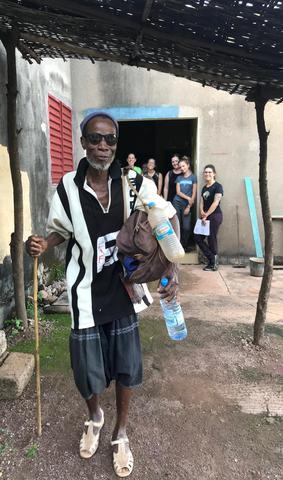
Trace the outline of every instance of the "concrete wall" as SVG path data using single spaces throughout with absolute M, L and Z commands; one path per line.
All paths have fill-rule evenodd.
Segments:
M 94 66 L 88 62 L 71 60 L 72 90 L 74 120 L 75 157 L 78 159 L 83 153 L 78 141 L 80 135 L 78 125 L 86 109 L 95 108 L 167 106 L 178 106 L 178 118 L 198 118 L 197 171 L 200 186 L 202 182 L 202 171 L 205 164 L 212 163 L 216 166 L 219 181 L 223 184 L 225 194 L 222 204 L 225 219 L 219 234 L 220 252 L 223 258 L 238 255 L 250 256 L 255 254 L 251 227 L 244 184 L 244 176 L 252 177 L 259 222 L 261 217 L 258 188 L 258 177 L 259 149 L 254 105 L 246 102 L 243 97 L 226 93 L 166 74 L 112 63 L 97 62 Z M 283 105 L 269 104 L 266 109 L 266 125 L 270 129 L 269 144 L 269 183 L 272 211 L 283 214 L 282 195 L 277 195 L 280 190 L 279 183 L 283 174 L 282 152 L 283 148 Z M 275 255 L 283 255 L 283 241 L 278 232 L 282 227 L 282 221 L 277 221 L 275 226 L 276 234 Z M 238 249 L 236 211 L 237 204 L 239 208 L 239 226 L 240 244 Z
M 30 65 L 17 54 L 18 89 L 17 106 L 17 127 L 19 131 L 19 149 L 21 165 L 24 205 L 24 235 L 25 239 L 32 232 L 40 234 L 44 233 L 52 190 L 50 170 L 49 136 L 48 125 L 48 93 L 52 94 L 71 107 L 70 64 L 59 60 L 45 59 L 41 65 L 34 64 Z M 10 236 L 14 229 L 13 210 L 13 193 L 7 148 L 6 93 L 6 56 L 5 51 L 0 44 L 0 69 L 1 73 L 0 82 L 0 223 L 1 227 L 0 232 L 0 323 L 13 301 L 10 254 L 9 246 Z M 31 259 L 25 258 L 26 266 L 25 270 L 27 283 L 31 277 Z

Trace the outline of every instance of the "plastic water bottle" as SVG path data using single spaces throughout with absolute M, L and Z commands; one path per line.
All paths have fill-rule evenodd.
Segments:
M 182 340 L 187 337 L 187 329 L 182 310 L 180 303 L 179 303 L 175 297 L 170 302 L 166 302 L 165 299 L 160 299 L 160 303 L 163 313 L 164 318 L 169 336 L 173 340 Z M 168 286 L 169 281 L 166 277 L 162 278 L 160 283 L 164 287 Z
M 153 232 L 165 255 L 170 262 L 175 263 L 179 261 L 185 254 L 184 250 L 169 220 L 160 207 L 159 209 L 153 201 L 147 204 L 149 209 L 148 214 L 148 220 L 153 230 Z

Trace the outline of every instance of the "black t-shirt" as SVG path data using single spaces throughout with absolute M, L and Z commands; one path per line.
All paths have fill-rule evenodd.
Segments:
M 167 173 L 169 173 L 168 188 L 168 196 L 167 200 L 171 202 L 172 202 L 176 194 L 176 178 L 181 174 L 177 173 L 177 174 L 172 170 L 171 170 Z
M 206 213 L 214 201 L 215 194 L 219 193 L 223 195 L 224 195 L 223 190 L 223 188 L 221 184 L 217 182 L 216 182 L 209 186 L 210 187 L 204 186 L 202 189 L 201 196 L 202 194 L 204 208 L 203 208 Z M 217 213 L 221 212 L 220 204 L 219 204 L 213 213 Z

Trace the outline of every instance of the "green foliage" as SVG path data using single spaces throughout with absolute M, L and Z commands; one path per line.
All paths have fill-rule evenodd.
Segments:
M 30 319 L 34 318 L 34 308 L 33 301 L 29 300 L 28 301 L 27 299 L 26 304 L 27 317 Z
M 50 284 L 54 282 L 55 281 L 59 281 L 64 279 L 65 277 L 65 267 L 63 263 L 54 263 L 51 267 L 49 273 L 48 279 Z
M 11 318 L 13 319 L 6 319 L 4 322 L 4 327 L 10 335 L 15 336 L 21 331 L 23 330 L 23 322 L 21 319 L 15 318 Z
M 43 296 L 42 291 L 40 291 L 39 290 L 38 295 L 37 299 L 38 297 L 38 301 L 40 304 L 43 300 Z
M 34 443 L 26 450 L 25 455 L 26 457 L 30 459 L 34 459 L 38 454 L 38 445 Z

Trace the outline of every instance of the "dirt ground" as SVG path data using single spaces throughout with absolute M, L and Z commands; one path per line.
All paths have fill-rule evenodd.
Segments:
M 181 274 L 182 301 L 190 336 L 182 342 L 173 342 L 168 339 L 157 302 L 140 318 L 144 353 L 144 384 L 137 391 L 132 403 L 128 434 L 135 461 L 132 480 L 182 479 L 191 480 L 275 480 L 283 479 L 283 291 L 283 271 L 275 272 L 268 314 L 267 334 L 262 348 L 256 348 L 249 342 L 260 280 L 249 276 L 247 269 L 236 270 L 231 267 L 221 267 L 219 272 L 203 272 L 199 266 L 183 266 Z M 35 428 L 34 384 L 30 384 L 18 400 L 11 402 L 1 402 L 0 433 L 0 480 L 67 480 L 117 479 L 112 469 L 110 439 L 115 417 L 113 385 L 101 398 L 106 420 L 97 454 L 91 460 L 80 460 L 78 453 L 78 446 L 86 413 L 84 403 L 74 387 L 71 371 L 64 373 L 44 374 L 42 380 L 43 436 L 37 440 Z

